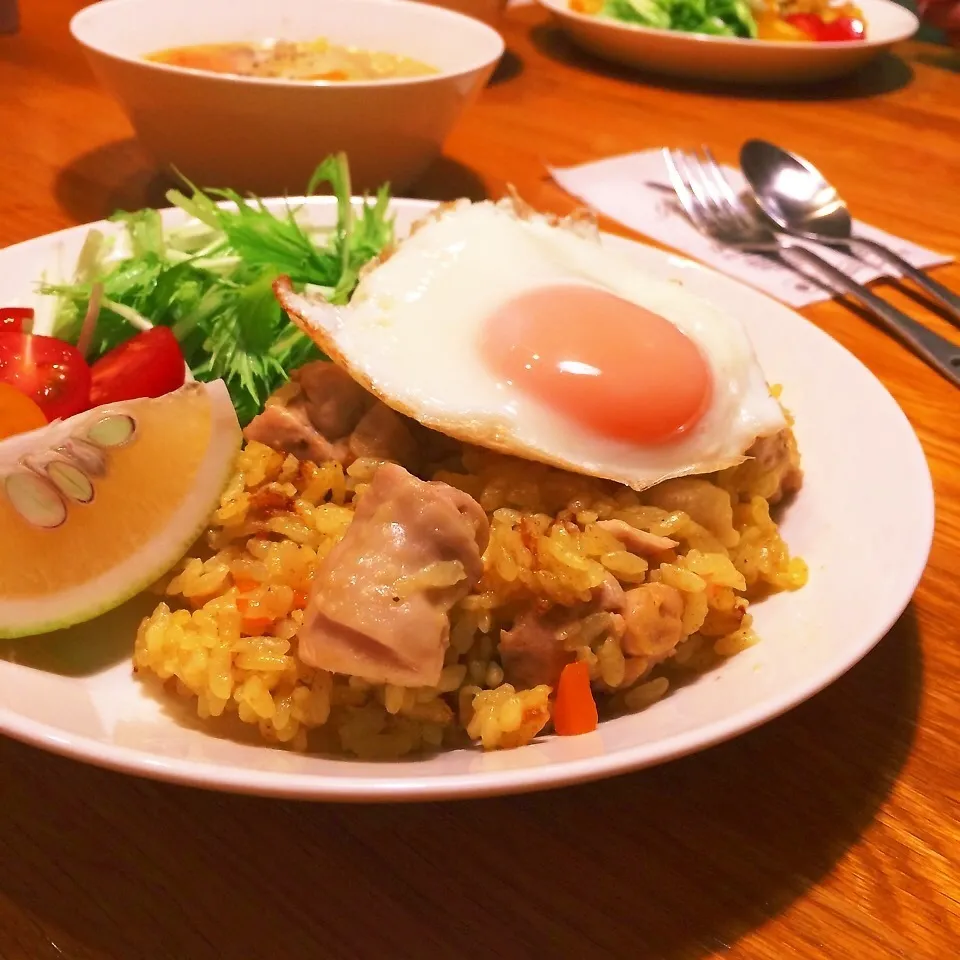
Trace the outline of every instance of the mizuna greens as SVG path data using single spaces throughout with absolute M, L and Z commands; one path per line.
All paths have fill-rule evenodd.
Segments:
M 171 327 L 197 380 L 225 379 L 240 422 L 246 424 L 293 369 L 321 355 L 313 343 L 292 324 L 275 301 L 271 286 L 277 275 L 288 274 L 296 285 L 319 288 L 335 303 L 345 303 L 357 282 L 359 269 L 393 240 L 393 222 L 388 213 L 389 190 L 385 185 L 374 198 L 353 207 L 347 158 L 336 154 L 319 164 L 305 192 L 311 196 L 321 184 L 329 184 L 337 200 L 337 222 L 333 229 L 316 230 L 298 223 L 295 209 L 272 213 L 261 199 L 240 196 L 232 190 L 200 189 L 184 180 L 188 192 L 169 190 L 166 198 L 193 218 L 186 225 L 165 229 L 157 209 L 117 213 L 110 219 L 124 225 L 129 245 L 120 252 L 114 241 L 95 229 L 88 234 L 70 283 L 44 284 L 41 291 L 58 297 L 53 335 L 76 344 L 93 291 L 102 290 L 100 311 L 87 356 L 91 362 L 139 331 L 160 324 Z
M 733 36 L 747 38 L 755 38 L 757 34 L 757 25 L 749 4 L 746 0 L 605 0 L 600 14 L 625 22 L 648 27 L 720 36 Z

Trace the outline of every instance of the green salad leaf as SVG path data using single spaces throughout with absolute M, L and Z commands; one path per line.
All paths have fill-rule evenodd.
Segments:
M 625 22 L 653 28 L 720 36 L 756 38 L 757 28 L 748 0 L 605 0 L 602 15 Z
M 273 296 L 272 283 L 280 274 L 288 274 L 296 286 L 318 285 L 334 303 L 347 303 L 362 267 L 393 241 L 393 221 L 388 212 L 389 190 L 385 185 L 374 198 L 352 201 L 348 162 L 342 154 L 328 157 L 317 168 L 307 187 L 308 196 L 327 183 L 338 203 L 336 225 L 323 231 L 304 226 L 291 206 L 275 214 L 257 197 L 244 197 L 229 189 L 200 189 L 184 178 L 185 190 L 170 190 L 166 198 L 193 218 L 187 225 L 166 229 L 157 209 L 117 213 L 110 219 L 124 225 L 128 243 L 123 256 L 117 256 L 113 243 L 97 231 L 89 232 L 70 283 L 44 284 L 40 290 L 58 298 L 53 334 L 76 344 L 94 284 L 103 284 L 101 309 L 89 352 L 91 362 L 140 330 L 162 323 L 172 328 L 194 376 L 200 380 L 225 379 L 241 423 L 246 423 L 261 410 L 265 400 L 297 366 L 322 355 L 312 342 L 286 317 Z
M 627 22 L 659 29 L 670 29 L 672 21 L 671 8 L 673 0 L 606 0 L 603 11 L 605 15 Z

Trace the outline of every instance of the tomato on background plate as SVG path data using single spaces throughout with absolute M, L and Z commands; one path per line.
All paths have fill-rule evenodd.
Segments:
M 35 402 L 48 420 L 69 417 L 89 408 L 91 379 L 90 368 L 77 348 L 57 338 L 25 333 L 0 327 L 0 382 L 8 384 Z
M 169 327 L 157 326 L 136 335 L 105 354 L 92 365 L 91 372 L 90 405 L 95 406 L 110 402 L 148 397 L 158 397 L 177 389 L 184 384 L 186 376 L 185 362 L 177 340 Z
M 789 15 L 784 18 L 785 22 L 798 29 L 818 42 L 833 42 L 859 40 L 865 39 L 865 31 L 863 21 L 855 17 L 847 16 L 839 16 L 829 20 L 825 20 L 817 14 L 811 13 L 798 13 Z

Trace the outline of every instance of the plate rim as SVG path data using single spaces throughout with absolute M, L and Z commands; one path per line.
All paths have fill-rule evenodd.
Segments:
M 814 335 L 837 350 L 878 388 L 892 415 L 898 417 L 922 472 L 923 490 L 913 502 L 918 533 L 911 575 L 902 581 L 896 599 L 864 634 L 864 638 L 825 673 L 752 707 L 737 710 L 711 725 L 705 737 L 701 726 L 656 742 L 656 751 L 649 751 L 650 740 L 595 756 L 499 771 L 404 777 L 390 776 L 390 764 L 384 764 L 384 777 L 327 778 L 322 774 L 274 772 L 147 753 L 132 747 L 105 743 L 83 735 L 70 734 L 0 706 L 0 734 L 72 760 L 130 775 L 204 789 L 257 796 L 332 802 L 417 802 L 518 794 L 589 782 L 665 763 L 709 748 L 750 731 L 800 705 L 842 677 L 879 643 L 905 612 L 926 569 L 934 540 L 935 498 L 932 477 L 923 447 L 907 416 L 884 384 L 848 349 L 815 324 L 779 301 L 698 261 L 636 239 L 604 232 L 602 241 L 644 248 L 686 270 L 695 270 L 734 289 L 743 290 L 793 314 Z M 103 220 L 66 228 L 0 249 L 0 260 L 11 251 L 46 246 L 96 228 L 117 232 L 119 226 Z M 264 197 L 268 208 L 286 204 L 324 208 L 336 205 L 334 197 Z M 424 214 L 439 205 L 435 201 L 398 197 L 390 200 L 390 209 Z M 164 218 L 181 218 L 175 207 L 160 210 Z

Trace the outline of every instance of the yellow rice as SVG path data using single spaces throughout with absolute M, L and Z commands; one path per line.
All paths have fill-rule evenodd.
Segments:
M 768 507 L 781 479 L 752 461 L 717 475 L 666 482 L 641 495 L 615 484 L 467 447 L 453 462 L 434 465 L 428 474 L 465 490 L 477 499 L 490 518 L 491 535 L 481 584 L 452 610 L 450 644 L 438 687 L 418 689 L 379 685 L 307 667 L 297 657 L 297 633 L 316 566 L 350 526 L 354 505 L 379 464 L 360 460 L 345 471 L 338 463 L 315 465 L 252 443 L 245 447 L 204 540 L 157 588 L 166 597 L 139 628 L 134 657 L 135 670 L 159 679 L 170 693 L 194 699 L 201 719 L 234 713 L 269 742 L 371 758 L 390 758 L 478 741 L 485 749 L 518 746 L 549 730 L 552 691 L 546 686 L 517 691 L 505 681 L 497 650 L 501 626 L 509 626 L 519 603 L 542 600 L 544 608 L 585 602 L 611 572 L 625 589 L 657 581 L 678 589 L 683 597 L 682 638 L 674 648 L 632 654 L 624 649 L 610 613 L 593 612 L 576 621 L 565 635 L 564 645 L 588 666 L 602 716 L 645 708 L 664 696 L 678 677 L 707 669 L 755 642 L 747 604 L 768 591 L 802 587 L 808 575 L 803 561 L 790 556 Z M 678 548 L 653 568 L 597 523 L 611 518 L 680 542 Z M 798 458 L 790 436 L 791 461 Z

